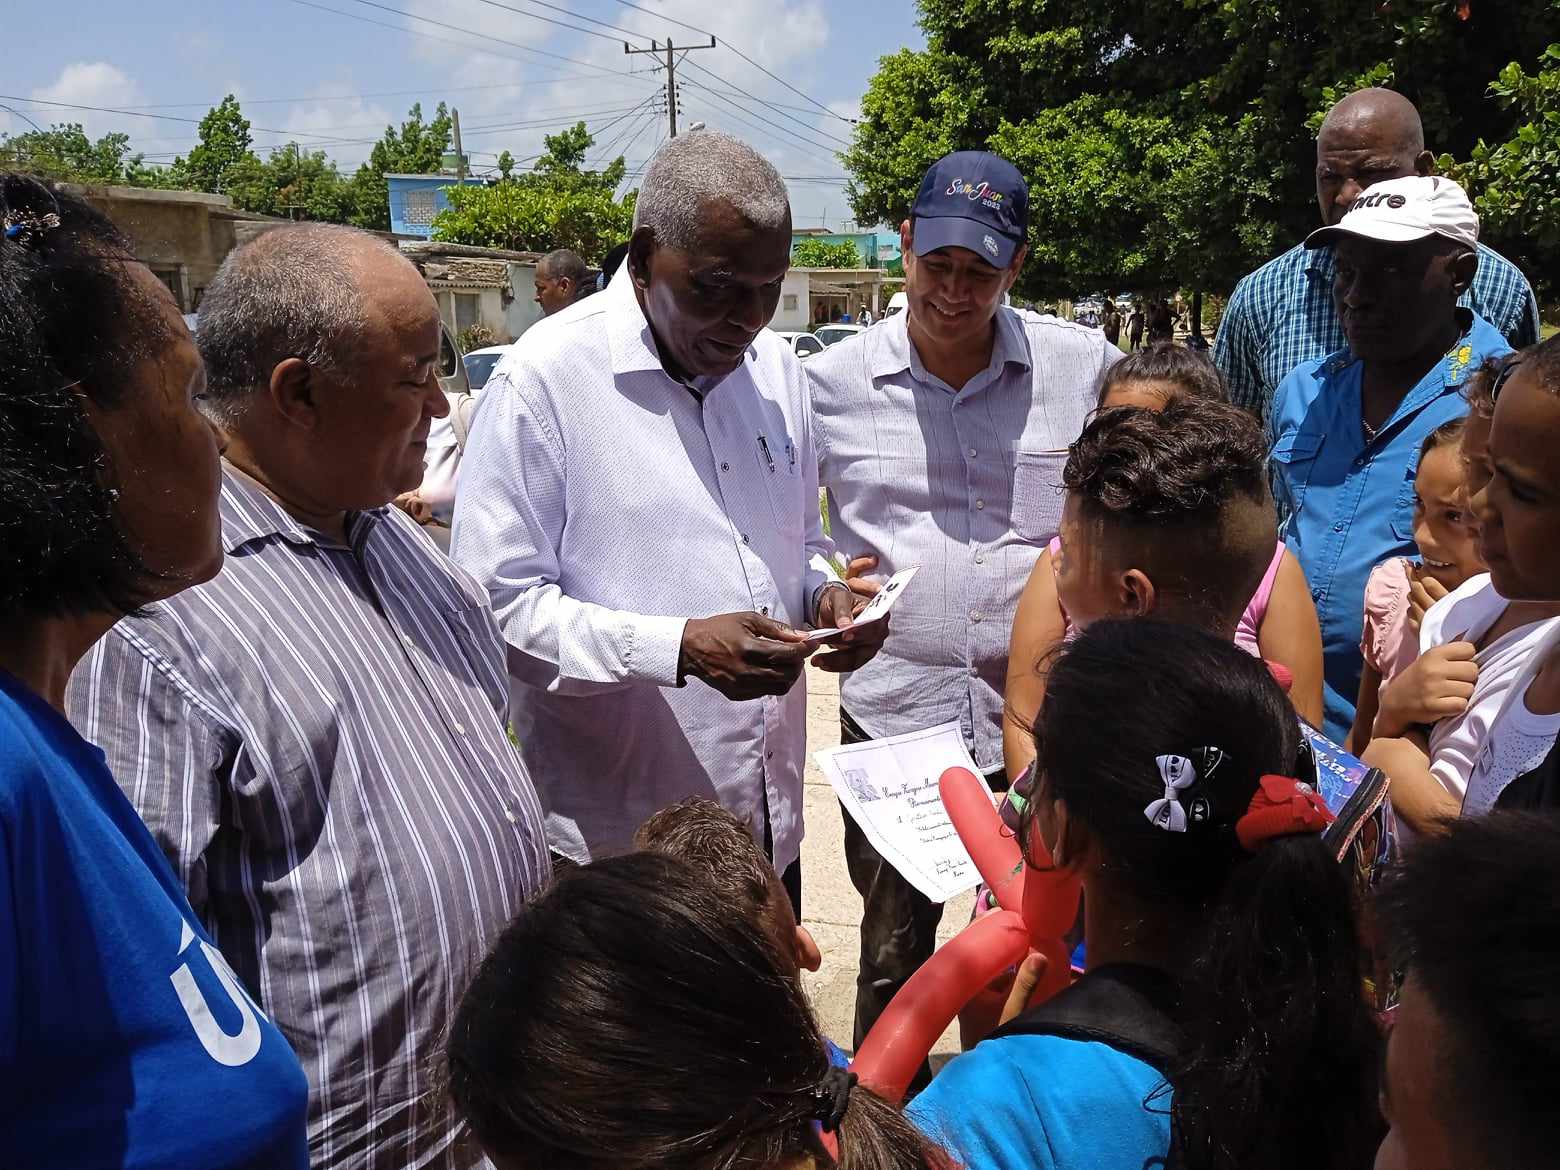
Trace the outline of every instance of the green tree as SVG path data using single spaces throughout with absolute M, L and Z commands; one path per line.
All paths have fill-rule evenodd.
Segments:
M 140 154 L 132 155 L 128 136 L 123 133 L 109 133 L 92 142 L 79 123 L 54 124 L 50 129 L 0 137 L 0 170 L 22 171 L 58 180 L 89 184 L 116 185 L 154 185 L 157 174 L 144 165 Z
M 512 173 L 516 164 L 512 155 L 506 148 L 499 156 L 497 162 L 497 168 L 502 179 L 507 181 L 512 177 Z
M 1505 250 L 1527 270 L 1543 297 L 1560 294 L 1560 138 L 1560 44 L 1551 44 L 1540 56 L 1534 73 L 1513 62 L 1491 84 L 1491 95 L 1519 118 L 1511 133 L 1498 143 L 1477 142 L 1464 165 L 1445 158 L 1440 166 L 1477 194 L 1475 200 L 1485 235 L 1500 238 Z
M 202 119 L 198 128 L 199 142 L 186 157 L 176 158 L 171 168 L 172 176 L 179 185 L 193 190 L 226 194 L 235 175 L 247 174 L 258 160 L 251 150 L 253 140 L 249 121 L 243 116 L 237 99 L 230 93 Z
M 433 237 L 438 240 L 523 251 L 547 251 L 566 247 L 587 258 L 598 258 L 613 244 L 626 238 L 631 230 L 635 195 L 632 191 L 620 200 L 614 194 L 624 178 L 625 164 L 621 155 L 601 171 L 584 170 L 586 154 L 593 142 L 583 122 L 544 140 L 545 150 L 534 170 L 489 186 L 451 186 L 446 193 L 451 206 L 434 218 Z
M 1555 8 L 1551 0 L 1473 0 L 1468 6 L 1433 0 L 1362 4 L 1355 0 L 1153 0 L 1131 5 L 1075 0 L 917 0 L 928 48 L 884 57 L 863 101 L 863 118 L 844 160 L 851 175 L 849 194 L 857 221 L 898 223 L 906 216 L 926 166 L 951 149 L 992 149 L 1014 160 L 1031 183 L 1031 259 L 1019 292 L 1035 300 L 1101 286 L 1227 288 L 1243 273 L 1300 237 L 1317 222 L 1312 179 L 1315 122 L 1336 97 L 1363 85 L 1391 83 L 1418 103 L 1434 146 L 1465 158 L 1479 140 L 1505 142 L 1519 119 L 1515 111 L 1485 99 L 1485 88 L 1510 61 L 1531 59 L 1532 46 L 1549 42 Z
M 398 131 L 394 126 L 387 127 L 383 137 L 372 149 L 369 160 L 360 166 L 351 181 L 351 222 L 366 229 L 385 230 L 390 229 L 387 174 L 436 174 L 440 172 L 442 160 L 451 143 L 452 123 L 446 104 L 441 101 L 431 122 L 424 122 L 420 103 L 414 104 Z
M 794 267 L 815 268 L 835 268 L 852 269 L 862 267 L 860 255 L 855 245 L 847 241 L 833 243 L 818 239 L 804 237 L 793 244 L 791 262 Z
M 228 192 L 237 206 L 245 210 L 292 219 L 342 223 L 347 222 L 353 209 L 351 185 L 322 151 L 305 152 L 294 142 L 274 150 L 265 163 L 254 157 L 234 168 L 230 175 Z

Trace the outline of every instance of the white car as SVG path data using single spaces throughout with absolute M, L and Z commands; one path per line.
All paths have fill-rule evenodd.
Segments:
M 815 331 L 815 336 L 826 346 L 835 344 L 857 334 L 864 332 L 867 327 L 855 324 L 837 323 L 818 327 Z
M 825 347 L 825 343 L 812 333 L 804 331 L 776 331 L 776 335 L 789 345 L 798 358 L 804 359 L 822 351 Z
M 470 387 L 473 392 L 479 390 L 488 380 L 497 364 L 511 350 L 509 345 L 480 348 L 464 355 L 463 360 Z

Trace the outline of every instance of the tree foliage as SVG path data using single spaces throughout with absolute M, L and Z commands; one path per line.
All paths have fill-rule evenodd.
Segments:
M 1510 64 L 1491 85 L 1491 95 L 1519 118 L 1509 137 L 1492 145 L 1482 139 L 1473 148 L 1465 164 L 1444 158 L 1440 166 L 1476 193 L 1476 204 L 1486 236 L 1498 237 L 1544 292 L 1552 296 L 1560 291 L 1560 45 L 1549 44 L 1532 74 L 1516 63 Z
M 90 140 L 79 123 L 54 124 L 50 129 L 0 137 L 0 171 L 21 171 L 56 180 L 99 185 L 155 185 L 157 175 L 142 163 L 140 154 L 132 155 L 128 135 L 121 133 L 109 133 L 94 141 Z
M 918 0 L 928 48 L 884 57 L 862 103 L 863 118 L 844 160 L 851 175 L 850 198 L 857 221 L 898 223 L 906 216 L 926 166 L 951 149 L 992 149 L 1014 160 L 1031 183 L 1031 255 L 1021 292 L 1040 297 L 1108 286 L 1148 288 L 1194 285 L 1220 289 L 1315 226 L 1313 134 L 1321 114 L 1339 96 L 1367 84 L 1392 84 L 1419 104 L 1431 144 L 1464 159 L 1480 141 L 1507 142 L 1521 117 L 1518 106 L 1487 99 L 1486 88 L 1511 61 L 1532 62 L 1534 47 L 1552 39 L 1552 0 L 1473 0 L 1465 5 L 1438 0 L 1314 0 L 1153 0 L 1131 5 L 1084 0 Z
M 795 267 L 853 269 L 862 266 L 861 257 L 855 245 L 849 242 L 829 242 L 824 240 L 805 237 L 795 242 L 792 250 L 791 263 Z
M 258 160 L 251 150 L 253 140 L 249 121 L 243 116 L 237 99 L 231 93 L 203 117 L 198 128 L 199 141 L 186 157 L 177 157 L 170 168 L 172 181 L 182 188 L 226 195 L 235 179 L 251 172 Z
M 388 127 L 380 141 L 373 147 L 369 160 L 360 166 L 351 181 L 351 222 L 359 226 L 376 230 L 390 230 L 387 173 L 436 174 L 440 172 L 443 156 L 451 145 L 452 121 L 445 103 L 440 102 L 431 122 L 424 122 L 420 103 L 414 104 L 399 129 Z
M 631 192 L 619 201 L 614 195 L 624 178 L 626 166 L 621 155 L 601 171 L 587 170 L 585 156 L 594 141 L 583 123 L 544 139 L 545 151 L 531 172 L 517 174 L 489 186 L 451 186 L 446 193 L 451 207 L 434 217 L 433 238 L 437 240 L 514 250 L 544 252 L 560 248 L 569 248 L 588 260 L 597 260 L 613 245 L 629 237 L 636 193 Z

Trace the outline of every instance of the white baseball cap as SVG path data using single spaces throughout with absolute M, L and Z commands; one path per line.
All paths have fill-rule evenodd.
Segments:
M 1338 224 L 1318 229 L 1308 236 L 1304 245 L 1311 249 L 1332 244 L 1345 235 L 1391 243 L 1409 243 L 1437 234 L 1473 249 L 1478 244 L 1479 220 L 1464 190 L 1456 183 L 1441 176 L 1414 176 L 1379 182 L 1369 187 L 1356 199 Z

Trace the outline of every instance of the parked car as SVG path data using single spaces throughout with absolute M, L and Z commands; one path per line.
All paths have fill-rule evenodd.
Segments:
M 864 332 L 867 327 L 862 325 L 837 323 L 818 327 L 814 332 L 817 338 L 826 346 L 835 344 L 857 334 Z
M 798 358 L 804 359 L 822 351 L 826 344 L 813 333 L 804 331 L 776 331 L 776 335 L 786 342 L 792 349 Z
M 463 360 L 471 390 L 475 392 L 484 386 L 498 363 L 509 351 L 510 347 L 505 345 L 480 348 L 464 355 Z

